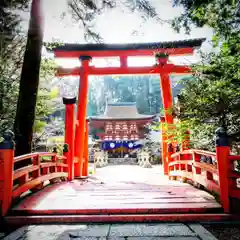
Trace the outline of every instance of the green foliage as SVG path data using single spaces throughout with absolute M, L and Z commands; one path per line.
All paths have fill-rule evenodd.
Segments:
M 12 129 L 14 119 L 16 110 L 17 98 L 20 72 L 22 64 L 22 59 L 24 51 L 25 45 L 25 39 L 19 34 L 20 26 L 20 18 L 17 14 L 15 10 L 22 9 L 27 9 L 29 0 L 15 0 L 11 1 L 7 0 L 1 0 L 0 5 L 0 133 L 8 129 Z
M 16 111 L 17 99 L 19 83 L 20 71 L 22 64 L 21 58 L 23 55 L 24 50 L 24 46 L 25 40 L 20 36 L 15 36 L 13 41 L 8 43 L 4 41 L 4 48 L 0 49 L 2 50 L 0 57 L 0 133 L 8 129 L 12 129 L 14 119 Z
M 22 59 L 24 51 L 25 45 L 25 39 L 19 34 L 20 26 L 19 28 L 20 19 L 15 10 L 22 9 L 27 9 L 29 0 L 15 0 L 11 1 L 7 0 L 1 0 L 0 7 L 0 133 L 8 129 L 12 129 L 14 119 L 16 110 L 17 98 L 19 82 L 19 78 L 22 64 Z
M 103 113 L 105 109 L 106 103 L 125 102 L 136 102 L 139 113 L 146 114 L 154 114 L 159 113 L 162 106 L 161 92 L 160 85 L 160 81 L 158 76 L 136 76 L 113 77 L 107 76 L 103 78 L 95 78 L 89 82 L 88 106 L 89 111 L 91 107 L 91 115 L 97 115 Z M 176 97 L 182 87 L 179 83 L 173 85 L 173 96 Z M 173 83 L 178 78 L 172 77 Z
M 0 48 L 1 54 L 8 45 L 10 43 L 13 41 L 19 30 L 19 25 L 21 21 L 20 17 L 17 15 L 15 10 L 19 10 L 20 9 L 25 10 L 28 6 L 29 0 L 10 0 L 12 1 L 6 0 L 1 0 L 0 5 Z
M 234 36 L 239 36 L 240 27 L 239 26 L 240 21 L 239 6 L 239 0 L 197 0 L 193 1 L 185 0 L 174 0 L 174 6 L 182 6 L 185 11 L 181 15 L 181 16 L 175 19 L 172 24 L 175 29 L 179 31 L 183 27 L 188 33 L 190 30 L 191 24 L 194 24 L 199 27 L 206 25 L 214 29 L 215 33 L 215 40 L 219 39 L 226 40 Z
M 184 79 L 182 82 L 184 88 L 181 93 L 181 111 L 180 118 L 184 120 L 191 130 L 191 140 L 195 147 L 211 150 L 214 150 L 214 132 L 217 127 L 221 126 L 225 128 L 230 138 L 232 148 L 239 148 L 240 136 L 239 126 L 240 122 L 240 102 L 239 98 L 240 76 L 239 66 L 240 62 L 240 26 L 239 1 L 217 0 L 198 0 L 194 1 L 180 0 L 175 0 L 173 4 L 183 7 L 185 11 L 172 22 L 174 29 L 178 31 L 182 28 L 189 32 L 193 23 L 199 27 L 206 26 L 213 28 L 214 32 L 212 43 L 214 47 L 218 47 L 218 51 L 213 52 L 207 55 L 202 53 L 202 62 L 193 67 L 194 79 Z
M 240 140 L 240 132 L 239 128 L 240 120 L 240 89 L 238 69 L 240 58 L 238 59 L 229 55 L 225 48 L 221 48 L 221 52 L 205 56 L 203 63 L 193 67 L 195 74 L 195 78 L 192 80 L 184 80 L 183 82 L 184 88 L 181 93 L 181 104 L 183 108 L 184 118 L 188 120 L 189 125 L 197 131 L 196 125 L 197 127 L 203 130 L 205 127 L 205 134 L 208 130 L 212 131 L 215 127 L 215 129 L 220 126 L 226 129 L 233 145 Z M 211 128 L 206 126 L 211 125 Z M 209 132 L 208 135 L 212 135 Z
M 20 77 L 21 73 L 22 61 L 25 48 L 26 39 L 19 35 L 15 35 L 11 42 L 4 42 L 4 48 L 0 49 L 2 50 L 0 57 L 0 132 L 3 132 L 8 129 L 13 129 L 13 125 L 16 112 L 18 94 Z M 52 99 L 56 96 L 56 92 L 52 91 L 49 87 L 50 82 L 54 76 L 55 70 L 55 64 L 53 60 L 43 59 L 41 65 L 40 78 L 40 82 L 38 96 L 38 100 L 36 110 L 36 119 L 34 129 L 35 132 L 41 132 L 45 126 L 45 122 L 43 121 L 46 116 L 54 111 L 54 107 L 51 103 Z
M 39 133 L 43 131 L 46 124 L 45 120 L 47 116 L 54 112 L 55 109 L 56 111 L 56 106 L 54 106 L 53 101 L 52 101 L 57 94 L 56 89 L 50 87 L 51 85 L 51 81 L 54 77 L 55 75 L 56 63 L 51 59 L 42 59 L 41 63 L 40 74 L 40 83 L 38 91 L 38 96 L 36 108 L 36 115 L 34 127 L 34 133 Z

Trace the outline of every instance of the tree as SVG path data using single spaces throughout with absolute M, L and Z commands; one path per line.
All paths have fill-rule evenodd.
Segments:
M 8 44 L 12 42 L 20 30 L 19 25 L 21 21 L 19 17 L 15 12 L 17 10 L 22 9 L 22 10 L 27 8 L 29 0 L 16 0 L 12 1 L 6 0 L 2 0 L 0 4 L 0 47 L 1 53 L 2 55 L 2 51 L 8 47 Z
M 41 58 L 41 54 L 43 37 L 41 17 L 41 8 L 39 0 L 32 0 L 31 11 L 29 25 L 26 48 L 25 52 L 24 57 L 20 82 L 17 109 L 14 126 L 15 137 L 16 141 L 16 149 L 15 154 L 20 155 L 25 154 L 31 152 L 34 122 L 35 118 L 35 111 L 37 99 L 37 95 L 39 82 L 39 77 Z
M 19 70 L 22 65 L 22 61 L 21 57 L 23 57 L 25 40 L 20 36 L 16 36 L 12 38 L 12 42 L 5 43 L 2 49 L 0 59 L 0 133 L 1 133 L 8 129 L 12 129 L 14 119 L 16 110 L 17 99 L 19 82 L 20 71 Z
M 197 126 L 203 129 L 203 125 L 207 131 L 203 131 L 212 138 L 213 138 L 214 131 L 213 130 L 220 126 L 226 129 L 230 138 L 232 145 L 240 141 L 240 132 L 239 128 L 240 120 L 240 87 L 238 67 L 240 63 L 240 57 L 237 62 L 235 57 L 229 55 L 229 50 L 222 48 L 219 54 L 214 54 L 216 53 L 205 56 L 205 60 L 200 66 L 200 64 L 194 67 L 195 76 L 194 80 L 184 80 L 184 88 L 181 93 L 181 102 L 184 109 L 184 114 L 188 120 L 189 124 L 196 132 Z M 210 130 L 212 134 L 206 133 Z
M 239 1 L 216 0 L 204 1 L 194 1 L 176 0 L 174 4 L 183 6 L 185 11 L 181 16 L 173 21 L 173 27 L 178 30 L 182 27 L 189 31 L 192 23 L 199 27 L 207 25 L 214 29 L 213 46 L 218 47 L 218 51 L 212 52 L 210 55 L 202 54 L 202 63 L 193 66 L 194 79 L 183 81 L 184 89 L 181 94 L 182 105 L 184 113 L 184 118 L 192 132 L 192 139 L 194 140 L 195 146 L 212 150 L 214 145 L 213 140 L 214 130 L 220 126 L 224 127 L 227 131 L 231 141 L 232 147 L 237 146 L 240 140 L 239 123 L 240 125 L 240 106 L 239 101 L 240 73 L 239 69 L 240 57 L 239 53 L 240 47 L 240 29 L 239 24 L 240 22 Z M 206 139 L 203 141 L 200 139 Z
M 19 15 L 15 14 L 15 10 L 22 9 L 26 9 L 28 1 L 24 0 L 18 0 L 12 1 L 2 0 L 0 4 L 0 133 L 1 133 L 8 129 L 12 129 L 16 108 L 17 97 L 20 72 L 19 70 L 22 65 L 22 58 L 24 51 L 25 43 L 25 39 L 20 33 L 20 20 Z
M 202 27 L 206 25 L 214 29 L 215 37 L 222 40 L 226 40 L 230 39 L 234 36 L 239 38 L 240 26 L 240 4 L 239 0 L 209 0 L 205 1 L 199 0 L 192 1 L 186 0 L 174 0 L 174 6 L 181 6 L 184 8 L 184 12 L 178 17 L 173 20 L 172 24 L 175 29 L 179 31 L 183 27 L 188 33 L 191 29 L 192 23 L 198 27 Z

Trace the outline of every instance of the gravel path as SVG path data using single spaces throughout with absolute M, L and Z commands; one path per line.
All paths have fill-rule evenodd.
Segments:
M 207 224 L 202 225 L 217 238 L 220 240 L 240 240 L 240 224 L 219 224 L 215 225 Z

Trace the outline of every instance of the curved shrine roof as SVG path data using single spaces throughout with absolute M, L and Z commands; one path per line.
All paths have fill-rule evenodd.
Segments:
M 111 103 L 113 104 L 109 104 L 106 106 L 104 114 L 97 116 L 89 117 L 90 120 L 132 120 L 132 119 L 136 120 L 151 119 L 155 117 L 155 115 L 151 115 L 139 114 L 136 105 L 136 103 Z

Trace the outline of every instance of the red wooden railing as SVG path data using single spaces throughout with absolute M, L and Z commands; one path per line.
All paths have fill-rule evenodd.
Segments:
M 230 164 L 229 173 L 229 180 L 230 190 L 229 195 L 233 198 L 235 198 L 240 199 L 240 181 L 237 180 L 240 180 L 240 173 L 237 165 L 238 165 L 237 161 L 238 162 L 240 163 L 240 157 L 240 156 L 232 155 L 230 155 L 229 158 L 229 166 Z M 240 167 L 240 165 L 239 163 L 239 167 Z
M 43 183 L 48 180 L 52 180 L 58 178 L 67 178 L 68 174 L 68 166 L 64 160 L 67 158 L 63 156 L 59 156 L 55 153 L 42 152 L 44 153 L 33 153 L 20 156 L 14 158 L 14 163 L 20 162 L 29 159 L 31 159 L 32 164 L 18 169 L 14 171 L 13 176 L 13 186 L 12 197 L 13 199 L 19 197 L 23 193 L 30 190 L 35 188 Z M 41 160 L 47 159 L 45 158 L 50 158 L 46 163 Z
M 180 178 L 193 181 L 193 183 L 202 185 L 207 189 L 214 192 L 219 193 L 220 191 L 217 165 L 210 164 L 205 162 L 201 162 L 201 158 L 202 156 L 210 158 L 216 159 L 216 154 L 211 152 L 203 151 L 193 149 L 195 150 L 186 150 L 182 152 L 175 153 L 171 155 L 171 159 L 172 159 L 169 163 L 169 177 L 180 177 Z
M 51 184 L 57 179 L 66 180 L 69 174 L 68 169 L 67 158 L 64 156 L 60 156 L 55 153 L 42 152 L 40 153 L 32 153 L 16 157 L 14 157 L 14 149 L 9 149 L 4 149 L 0 151 L 0 212 L 0 216 L 6 215 L 14 199 L 16 199 L 22 195 L 30 190 L 34 191 L 43 187 L 45 182 L 49 180 Z M 15 164 L 18 165 L 22 162 L 24 162 L 24 166 L 16 169 L 14 168 Z M 28 160 L 28 164 L 26 164 L 26 160 Z
M 168 171 L 170 179 L 186 180 L 190 180 L 195 186 L 202 186 L 210 192 L 218 194 L 225 212 L 230 212 L 232 208 L 231 207 L 231 198 L 240 199 L 240 187 L 237 181 L 240 177 L 240 172 L 237 171 L 236 166 L 236 161 L 240 161 L 240 156 L 234 156 L 227 154 L 229 150 L 223 147 L 219 147 L 216 152 L 217 153 L 193 149 L 175 153 L 171 155 L 168 164 Z

